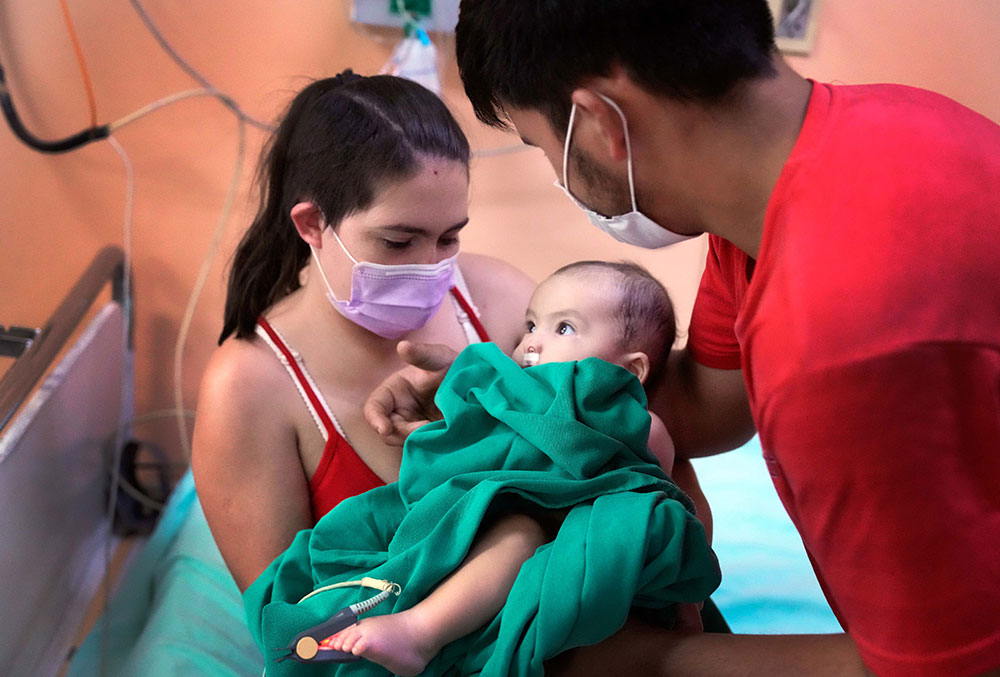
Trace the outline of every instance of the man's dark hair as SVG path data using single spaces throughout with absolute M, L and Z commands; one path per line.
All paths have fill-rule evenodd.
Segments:
M 457 61 L 465 89 L 479 120 L 494 127 L 506 127 L 505 105 L 541 110 L 561 139 L 568 121 L 571 93 L 586 77 L 607 76 L 618 65 L 637 83 L 655 93 L 676 99 L 709 103 L 718 102 L 743 81 L 773 75 L 774 30 L 768 0 L 461 0 L 456 36 Z
M 672 302 L 667 291 L 660 281 L 640 265 L 629 261 L 613 262 L 594 260 L 574 262 L 562 267 L 553 273 L 551 277 L 567 273 L 578 273 L 592 271 L 610 273 L 615 276 L 620 297 L 617 315 L 620 332 L 621 347 L 625 352 L 638 351 L 645 352 L 650 361 L 650 378 L 655 380 L 665 365 L 676 336 L 676 319 Z

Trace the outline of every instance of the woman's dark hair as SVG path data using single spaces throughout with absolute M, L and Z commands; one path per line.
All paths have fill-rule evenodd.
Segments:
M 665 366 L 677 333 L 675 310 L 664 285 L 643 267 L 631 261 L 614 262 L 595 260 L 584 260 L 568 264 L 555 271 L 550 277 L 562 274 L 595 271 L 610 273 L 616 276 L 620 296 L 617 314 L 622 349 L 626 351 L 643 351 L 650 359 L 650 379 L 657 378 Z
M 344 217 L 370 207 L 382 185 L 410 177 L 418 170 L 423 157 L 438 157 L 469 164 L 469 146 L 465 135 L 441 99 L 414 81 L 387 75 L 364 77 L 347 70 L 335 77 L 312 82 L 295 97 L 263 153 L 258 175 L 260 202 L 257 214 L 236 250 L 230 270 L 220 343 L 233 333 L 238 338 L 252 337 L 258 317 L 276 302 L 300 287 L 299 275 L 309 256 L 309 246 L 300 238 L 289 214 L 294 204 L 307 200 L 317 204 L 328 223 L 338 224 Z
M 505 105 L 541 110 L 561 139 L 568 122 L 571 91 L 589 76 L 607 76 L 616 65 L 623 67 L 631 78 L 652 92 L 677 99 L 710 103 L 721 100 L 744 80 L 773 75 L 774 30 L 768 0 L 505 0 L 462 0 L 456 32 L 457 59 L 462 80 L 478 119 L 491 126 L 506 127 Z

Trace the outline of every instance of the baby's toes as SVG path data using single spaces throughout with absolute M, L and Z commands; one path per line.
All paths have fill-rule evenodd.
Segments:
M 349 650 L 355 655 L 364 655 L 370 644 L 367 637 L 360 635 Z

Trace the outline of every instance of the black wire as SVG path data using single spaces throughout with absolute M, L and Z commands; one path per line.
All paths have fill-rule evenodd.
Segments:
M 7 87 L 3 67 L 0 63 L 0 106 L 9 125 L 16 136 L 29 147 L 44 153 L 61 153 L 76 149 L 88 143 L 106 138 L 110 133 L 109 125 L 105 125 L 88 128 L 78 133 L 60 140 L 49 141 L 38 138 L 26 129 L 20 119 L 14 107 Z

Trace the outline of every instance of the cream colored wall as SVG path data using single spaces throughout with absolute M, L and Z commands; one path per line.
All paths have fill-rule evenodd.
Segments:
M 236 155 L 236 120 L 211 99 L 198 99 L 166 108 L 122 130 L 117 137 L 133 158 L 137 177 L 133 244 L 137 301 L 137 412 L 172 407 L 171 366 L 180 320 L 215 226 Z M 106 142 L 70 154 L 47 157 L 25 148 L 4 128 L 0 130 L 0 324 L 41 325 L 98 249 L 106 243 L 120 243 L 125 184 L 121 161 Z M 330 75 L 349 65 L 363 73 L 375 73 L 390 55 L 392 33 L 360 31 L 347 21 L 347 0 L 173 2 L 145 0 L 144 5 L 179 52 L 254 116 L 270 120 L 308 79 Z M 814 53 L 789 60 L 805 76 L 848 83 L 894 81 L 938 90 L 1000 121 L 1000 49 L 994 35 L 1000 30 L 1000 3 L 990 0 L 944 3 L 937 0 L 820 0 Z M 552 184 L 555 175 L 537 150 L 475 160 L 472 178 L 471 225 L 464 236 L 464 248 L 505 258 L 538 279 L 563 263 L 583 258 L 632 258 L 650 267 L 673 291 L 683 323 L 689 316 L 705 250 L 701 240 L 657 252 L 638 251 L 603 237 Z M 8 0 L 0 5 L 0 53 L 17 106 L 28 128 L 44 138 L 65 136 L 88 124 L 86 98 L 58 3 L 33 0 Z M 68 0 L 94 84 L 100 122 L 108 122 L 164 96 L 196 85 L 159 49 L 127 0 Z M 225 264 L 252 211 L 249 179 L 263 135 L 251 127 L 238 203 L 225 229 L 221 252 L 215 257 L 185 350 L 183 391 L 187 406 L 194 406 L 198 379 L 220 326 Z M 508 145 L 516 139 L 480 127 L 470 112 L 452 63 L 445 67 L 445 96 L 478 150 Z M 142 432 L 175 452 L 176 432 L 169 426 Z

